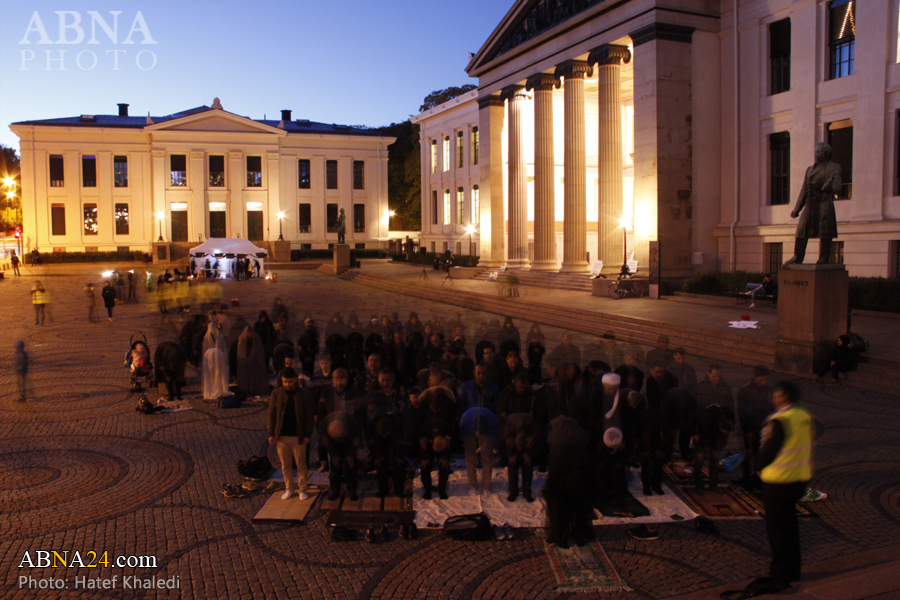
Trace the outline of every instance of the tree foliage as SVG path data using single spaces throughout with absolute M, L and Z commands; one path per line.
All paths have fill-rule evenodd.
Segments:
M 419 109 L 420 112 L 430 109 L 443 103 L 477 88 L 477 86 L 470 84 L 466 84 L 461 86 L 452 86 L 441 90 L 435 91 L 427 95 Z
M 11 198 L 7 197 L 7 192 L 12 191 L 4 185 L 0 186 L 0 231 L 9 231 L 22 224 L 21 200 L 20 157 L 14 148 L 0 144 L 0 184 L 3 179 L 10 178 L 15 180 L 15 196 Z
M 389 209 L 395 212 L 395 216 L 390 219 L 390 230 L 420 231 L 421 227 L 421 188 L 419 127 L 407 120 L 377 129 L 383 135 L 396 137 L 396 141 L 388 147 L 388 185 Z

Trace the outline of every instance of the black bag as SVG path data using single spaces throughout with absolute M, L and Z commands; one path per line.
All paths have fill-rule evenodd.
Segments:
M 240 475 L 249 479 L 258 480 L 265 479 L 273 469 L 272 465 L 267 457 L 252 456 L 250 459 L 237 461 L 237 469 Z
M 492 529 L 489 517 L 483 513 L 460 515 L 452 516 L 445 520 L 442 530 L 445 535 L 450 538 L 465 541 L 484 541 L 492 538 Z
M 234 390 L 236 391 L 232 394 L 220 397 L 218 401 L 218 408 L 225 409 L 238 408 L 242 406 L 243 401 L 245 398 L 245 394 L 239 390 Z

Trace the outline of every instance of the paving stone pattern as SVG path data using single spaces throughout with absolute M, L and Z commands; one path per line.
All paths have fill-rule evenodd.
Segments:
M 418 541 L 335 543 L 327 536 L 324 510 L 313 511 L 304 524 L 255 524 L 251 520 L 266 498 L 255 494 L 246 499 L 227 499 L 218 492 L 221 482 L 240 483 L 234 462 L 259 452 L 265 443 L 266 404 L 253 403 L 227 412 L 199 399 L 197 373 L 189 368 L 187 393 L 194 410 L 149 416 L 136 413 L 123 358 L 132 335 L 146 334 L 152 349 L 163 340 L 175 340 L 187 315 L 160 315 L 149 301 L 116 307 L 114 323 L 108 323 L 98 296 L 98 323 L 88 323 L 81 288 L 87 280 L 99 281 L 101 268 L 95 264 L 24 268 L 25 276 L 0 282 L 0 596 L 8 598 L 376 598 L 569 598 L 575 594 L 559 594 L 536 532 L 523 530 L 515 541 L 470 543 L 446 540 L 437 532 L 424 532 Z M 817 474 L 812 484 L 830 497 L 812 507 L 820 518 L 802 518 L 801 529 L 806 563 L 894 545 L 900 533 L 900 461 L 896 454 L 900 433 L 900 404 L 897 397 L 846 387 L 831 388 L 798 379 L 811 409 L 827 428 L 817 447 Z M 768 551 L 762 520 L 718 521 L 719 536 L 699 533 L 691 522 L 662 526 L 659 541 L 635 541 L 623 525 L 597 528 L 604 549 L 635 592 L 576 597 L 663 598 L 745 579 L 767 571 Z M 334 310 L 360 315 L 418 312 L 423 319 L 460 312 L 470 327 L 469 351 L 475 350 L 471 331 L 480 321 L 502 317 L 400 296 L 309 271 L 281 272 L 278 283 L 257 281 L 224 284 L 225 299 L 240 298 L 241 308 L 228 310 L 231 319 L 239 313 L 250 323 L 280 295 L 291 309 L 294 327 L 307 311 L 323 326 Z M 110 556 L 155 555 L 158 569 L 98 568 L 17 568 L 25 553 L 41 550 L 108 551 Z M 180 577 L 180 590 L 72 590 L 74 577 L 113 577 Z M 11 369 L 12 344 L 23 338 L 32 361 L 27 402 L 19 404 Z M 47 325 L 35 327 L 28 289 L 39 276 L 51 294 Z M 18 576 L 68 578 L 71 587 L 64 591 L 20 590 Z M 725 364 L 726 379 L 735 389 L 750 379 L 749 368 Z M 562 330 L 544 326 L 549 351 L 560 341 Z M 631 346 L 620 350 L 642 356 L 649 348 Z M 583 347 L 593 341 L 576 332 L 575 342 Z M 523 339 L 531 324 L 518 322 Z M 698 374 L 708 365 L 696 359 Z

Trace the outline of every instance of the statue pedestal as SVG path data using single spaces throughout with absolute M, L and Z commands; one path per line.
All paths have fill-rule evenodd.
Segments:
M 789 265 L 784 267 L 778 276 L 778 318 L 777 323 L 776 370 L 798 374 L 811 374 L 816 364 L 828 357 L 839 336 L 847 333 L 848 295 L 848 274 L 844 266 L 836 264 L 822 265 Z
M 290 262 L 291 258 L 291 241 L 268 241 L 270 256 L 270 261 L 275 262 Z
M 339 275 L 350 269 L 350 249 L 349 245 L 343 244 L 335 244 L 333 251 L 333 270 L 335 275 Z

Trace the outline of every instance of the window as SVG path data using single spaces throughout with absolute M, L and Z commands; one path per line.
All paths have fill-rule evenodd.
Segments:
M 51 205 L 51 233 L 55 236 L 66 236 L 65 204 L 55 203 Z
M 126 203 L 117 203 L 115 206 L 115 235 L 128 235 L 130 231 L 129 226 L 129 205 Z
M 464 135 L 462 131 L 458 131 L 457 134 L 457 168 L 459 169 L 463 168 L 464 164 Z
M 171 186 L 176 187 L 186 186 L 186 155 L 174 154 L 170 156 L 170 171 L 171 175 L 170 182 Z
M 450 224 L 450 213 L 451 209 L 450 198 L 450 189 L 445 189 L 443 197 L 443 224 L 446 225 Z
M 119 188 L 128 188 L 128 167 L 127 156 L 114 156 L 114 187 Z
M 326 160 L 326 189 L 338 189 L 338 160 Z
M 841 166 L 841 189 L 838 195 L 838 199 L 852 199 L 853 130 L 852 121 L 845 120 L 828 124 L 828 142 L 832 149 L 832 161 Z
M 97 205 L 92 203 L 83 205 L 83 229 L 84 235 L 98 235 L 98 212 Z
M 227 237 L 227 210 L 225 202 L 209 202 L 209 238 L 223 238 Z
M 830 3 L 829 20 L 829 30 L 830 80 L 851 75 L 854 71 L 855 37 L 855 0 L 834 0 Z
M 247 240 L 262 241 L 264 228 L 263 225 L 263 202 L 247 202 Z
M 96 187 L 96 157 L 92 155 L 84 155 L 82 158 L 82 187 Z
M 457 241 L 455 244 L 455 254 L 458 256 L 462 255 L 462 242 Z
M 353 161 L 353 190 L 365 190 L 365 161 Z
M 471 194 L 471 200 L 472 204 L 471 209 L 471 221 L 474 226 L 480 224 L 480 191 L 478 185 L 474 185 Z
M 327 233 L 337 233 L 338 229 L 338 204 L 326 204 L 326 229 Z
M 449 247 L 449 243 L 446 241 L 444 241 L 443 244 L 443 252 L 445 255 Z
M 246 159 L 247 181 L 247 187 L 261 187 L 262 183 L 262 160 L 260 156 L 248 156 Z
M 775 95 L 790 90 L 790 68 L 791 46 L 791 19 L 784 19 L 773 23 L 769 26 L 770 40 L 771 95 Z
M 471 149 L 472 165 L 478 165 L 479 159 L 479 133 L 478 126 L 473 126 L 470 137 L 471 141 Z
M 432 191 L 432 224 L 438 224 L 438 204 L 437 191 Z
M 766 268 L 766 272 L 775 277 L 780 270 L 783 263 L 783 243 L 779 242 L 775 243 L 764 243 L 764 265 Z
M 50 183 L 51 187 L 64 187 L 64 164 L 62 155 L 50 155 L 49 159 L 50 179 Z
M 900 240 L 890 241 L 889 250 L 889 277 L 900 278 Z
M 430 244 L 430 250 L 433 255 L 435 252 L 435 242 L 432 241 Z
M 310 189 L 311 185 L 311 165 L 309 159 L 298 159 L 298 187 L 301 189 Z
M 457 223 L 461 225 L 465 223 L 464 219 L 465 215 L 465 196 L 463 187 L 459 187 L 457 191 Z
M 188 222 L 187 203 L 183 202 L 172 202 L 170 208 L 171 242 L 184 242 L 188 241 Z
M 770 205 L 782 205 L 789 204 L 790 180 L 790 132 L 780 132 L 769 135 L 770 149 Z
M 433 139 L 431 141 L 431 173 L 434 174 L 437 172 L 437 141 Z
M 445 135 L 443 142 L 442 155 L 443 153 L 443 171 L 450 171 L 450 137 Z
M 353 229 L 354 233 L 364 233 L 366 229 L 365 204 L 353 204 Z
M 209 187 L 224 187 L 225 183 L 225 157 L 223 156 L 212 155 L 208 157 L 208 167 L 209 171 L 208 182 Z
M 832 264 L 844 264 L 844 241 L 833 241 L 832 244 L 829 261 Z
M 311 233 L 311 204 L 300 204 L 298 211 L 298 217 L 299 233 Z

